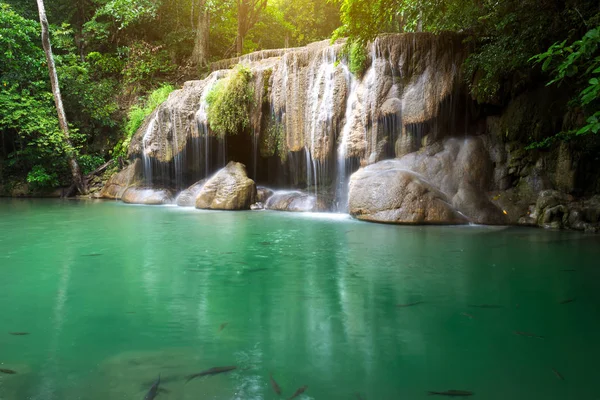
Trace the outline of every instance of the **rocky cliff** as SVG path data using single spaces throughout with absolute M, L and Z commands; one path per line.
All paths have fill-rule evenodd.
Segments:
M 594 230 L 600 222 L 594 213 L 586 211 L 596 203 L 590 200 L 575 207 L 573 194 L 580 196 L 590 192 L 590 185 L 578 179 L 576 153 L 566 145 L 550 151 L 527 151 L 524 146 L 533 138 L 538 139 L 560 130 L 560 120 L 546 117 L 553 107 L 546 90 L 521 96 L 506 107 L 490 109 L 477 104 L 470 98 L 461 67 L 467 55 L 460 35 L 419 33 L 381 36 L 369 46 L 364 72 L 350 73 L 350 62 L 344 54 L 344 42 L 318 42 L 302 48 L 264 51 L 214 64 L 214 71 L 204 80 L 187 82 L 151 115 L 132 139 L 129 156 L 139 162 L 138 187 L 165 189 L 178 193 L 198 182 L 210 178 L 232 160 L 246 165 L 249 179 L 259 184 L 293 191 L 279 193 L 277 199 L 263 201 L 267 208 L 303 210 L 347 210 L 359 218 L 372 221 L 402 223 L 433 223 L 536 224 Z M 251 72 L 249 87 L 252 99 L 247 109 L 247 122 L 231 134 L 217 134 L 210 125 L 210 95 L 234 74 L 239 63 Z M 551 211 L 537 205 L 540 195 L 556 189 Z M 127 176 L 128 183 L 105 191 L 113 197 L 136 179 Z M 184 192 L 187 197 L 198 190 Z M 303 206 L 285 206 L 301 202 Z

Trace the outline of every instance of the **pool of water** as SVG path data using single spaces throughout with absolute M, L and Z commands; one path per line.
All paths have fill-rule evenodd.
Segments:
M 466 390 L 483 399 L 599 399 L 600 319 L 600 237 L 577 233 L 495 227 L 408 227 L 360 223 L 342 215 L 305 215 L 269 212 L 209 212 L 171 207 L 147 207 L 108 202 L 21 200 L 0 200 L 0 369 L 14 370 L 16 374 L 0 373 L 0 400 L 142 399 L 159 374 L 166 392 L 157 399 L 277 399 L 268 377 L 271 372 L 287 399 L 301 386 L 309 386 L 299 399 L 427 399 L 429 391 Z M 238 366 L 233 372 L 186 381 L 185 376 L 218 366 Z

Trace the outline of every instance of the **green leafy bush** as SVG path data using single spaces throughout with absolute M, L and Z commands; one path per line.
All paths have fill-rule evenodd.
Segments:
M 59 180 L 57 175 L 55 172 L 49 173 L 44 167 L 39 165 L 35 165 L 32 169 L 27 176 L 27 182 L 38 188 L 42 188 L 55 187 L 59 185 Z
M 542 65 L 542 69 L 551 73 L 552 79 L 547 85 L 558 84 L 569 82 L 579 88 L 577 96 L 571 101 L 571 106 L 582 110 L 586 122 L 569 132 L 562 132 L 558 138 L 563 138 L 573 135 L 597 134 L 600 130 L 600 26 L 590 30 L 579 40 L 567 46 L 567 40 L 554 44 L 545 52 L 532 57 L 531 61 Z M 534 143 L 532 147 L 546 146 L 554 141 L 547 140 L 541 144 Z
M 251 84 L 252 76 L 252 72 L 245 66 L 239 65 L 231 72 L 228 77 L 218 82 L 207 96 L 207 101 L 209 105 L 208 114 L 208 119 L 210 127 L 218 136 L 234 135 L 248 127 L 250 123 L 250 107 L 252 107 L 254 91 Z
M 367 50 L 365 46 L 359 42 L 353 42 L 349 48 L 349 68 L 352 73 L 357 76 L 362 76 L 366 70 L 368 66 L 368 54 Z

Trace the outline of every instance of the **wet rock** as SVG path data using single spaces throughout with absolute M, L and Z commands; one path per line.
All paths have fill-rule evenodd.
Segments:
M 303 193 L 299 191 L 277 191 L 269 198 L 265 206 L 266 209 L 278 211 L 305 212 L 313 212 L 324 211 L 328 208 L 324 201 L 317 198 L 316 196 Z
M 204 179 L 193 185 L 189 188 L 183 191 L 178 195 L 176 200 L 176 204 L 181 207 L 195 207 L 197 197 L 200 192 L 208 180 Z
M 398 160 L 387 160 L 367 167 L 360 170 L 351 177 L 349 199 L 349 213 L 359 219 L 367 221 L 407 224 L 465 224 L 469 221 L 457 212 L 450 204 L 448 197 L 443 193 L 428 183 L 420 176 L 403 168 Z
M 254 211 L 257 210 L 263 210 L 265 208 L 263 203 L 262 202 L 258 202 L 256 203 L 251 205 L 250 209 Z
M 124 193 L 128 188 L 137 184 L 141 181 L 142 173 L 141 169 L 142 167 L 140 159 L 136 159 L 133 163 L 118 173 L 112 176 L 108 181 L 101 191 L 99 195 L 101 198 L 110 199 L 121 199 Z
M 196 208 L 203 209 L 228 210 L 248 210 L 253 203 L 254 205 L 256 198 L 256 186 L 253 180 L 249 179 L 244 165 L 236 162 L 230 162 L 228 165 L 208 180 L 199 193 L 196 199 Z
M 130 187 L 122 194 L 122 202 L 130 204 L 157 205 L 171 204 L 174 202 L 172 193 L 168 190 L 164 189 L 156 189 L 144 188 Z
M 270 197 L 274 194 L 274 191 L 270 189 L 265 187 L 261 186 L 257 187 L 257 202 L 259 202 L 265 204 Z

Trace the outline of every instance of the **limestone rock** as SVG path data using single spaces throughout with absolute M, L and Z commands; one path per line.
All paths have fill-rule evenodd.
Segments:
M 365 221 L 409 224 L 463 224 L 469 221 L 450 206 L 448 197 L 428 183 L 416 173 L 404 169 L 397 160 L 389 160 L 372 165 L 360 170 L 351 177 L 349 199 L 349 209 L 351 214 L 357 218 Z
M 409 154 L 399 159 L 383 161 L 361 170 L 351 177 L 350 192 L 350 213 L 361 219 L 385 222 L 408 223 L 428 223 L 449 224 L 469 222 L 484 224 L 504 224 L 509 221 L 501 209 L 492 203 L 486 193 L 492 179 L 493 167 L 483 142 L 477 137 L 462 139 L 449 139 L 444 142 L 433 143 L 420 151 Z
M 249 179 L 244 165 L 236 162 L 230 162 L 228 165 L 207 181 L 199 193 L 196 199 L 196 208 L 203 209 L 228 210 L 248 210 L 253 203 L 254 205 L 256 198 L 256 186 L 253 180 Z
M 121 199 L 125 191 L 130 187 L 140 182 L 142 178 L 141 167 L 141 160 L 137 159 L 130 165 L 118 173 L 112 176 L 108 181 L 101 191 L 99 197 L 106 199 Z
M 265 206 L 266 209 L 280 211 L 303 212 L 314 212 L 323 211 L 327 209 L 325 202 L 317 198 L 316 196 L 303 193 L 299 191 L 277 191 L 269 198 Z
M 204 179 L 193 185 L 189 188 L 181 192 L 178 196 L 176 200 L 176 204 L 181 207 L 195 207 L 197 197 L 200 192 L 208 180 Z
M 173 195 L 169 190 L 163 189 L 152 189 L 144 188 L 130 187 L 122 194 L 122 202 L 130 204 L 157 205 L 173 204 Z

